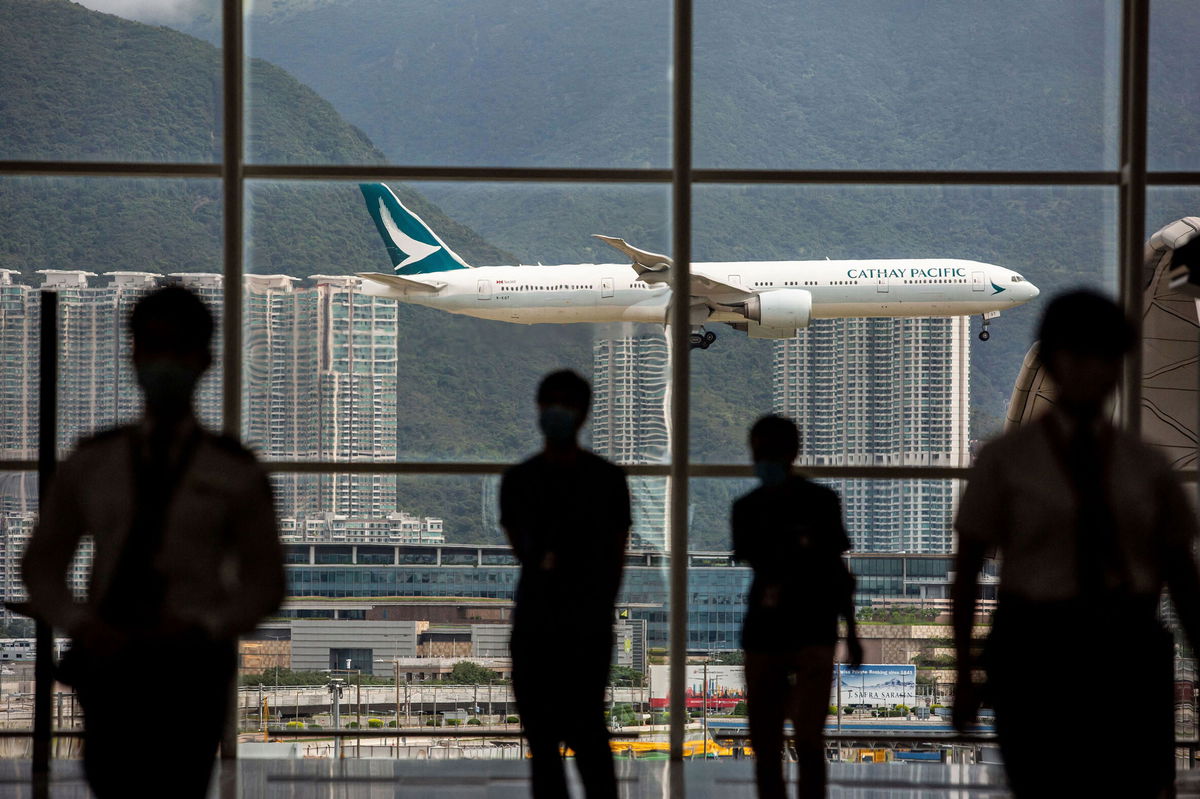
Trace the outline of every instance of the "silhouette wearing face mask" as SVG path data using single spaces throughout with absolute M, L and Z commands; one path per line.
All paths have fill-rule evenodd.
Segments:
M 543 451 L 505 473 L 500 490 L 501 522 L 521 567 L 515 600 L 511 646 L 514 692 L 531 755 L 533 795 L 538 799 L 556 799 L 569 796 L 560 745 L 573 749 L 582 781 L 590 799 L 609 799 L 617 795 L 615 773 L 604 718 L 604 698 L 613 646 L 613 614 L 631 522 L 629 493 L 622 470 L 579 446 L 577 438 L 590 406 L 590 386 L 574 372 L 562 371 L 547 375 L 538 389 L 539 424 L 546 440 Z
M 824 797 L 827 776 L 822 735 L 829 700 L 839 616 L 847 622 L 847 646 L 852 667 L 862 666 L 863 652 L 857 636 L 853 599 L 854 580 L 841 556 L 850 548 L 837 493 L 793 473 L 792 464 L 799 452 L 799 433 L 793 421 L 779 416 L 766 416 L 757 421 L 749 434 L 755 473 L 762 485 L 734 503 L 732 517 L 734 558 L 750 563 L 754 573 L 742 634 L 751 742 L 754 748 L 758 796 L 764 799 L 783 799 L 786 793 L 781 759 L 784 720 L 791 720 L 799 770 L 799 797 Z
M 1163 587 L 1168 589 L 1183 629 L 1194 646 L 1200 637 L 1200 581 L 1192 551 L 1197 531 L 1195 516 L 1167 460 L 1136 437 L 1112 426 L 1109 402 L 1120 377 L 1123 355 L 1136 343 L 1133 327 L 1112 301 L 1087 291 L 1060 295 L 1048 305 L 1041 325 L 1039 358 L 1056 385 L 1056 407 L 1042 418 L 988 444 L 979 454 L 955 522 L 959 534 L 953 616 L 959 669 L 953 720 L 962 731 L 973 723 L 981 691 L 972 684 L 972 630 L 979 568 L 990 549 L 1002 559 L 997 606 L 982 658 L 1010 788 L 1016 797 L 1104 796 L 1149 798 L 1169 795 L 1173 781 L 1173 642 L 1157 617 Z M 1071 767 L 1054 753 L 1055 737 L 1065 728 L 1052 727 L 1038 709 L 1051 700 L 1065 704 L 1066 725 L 1120 751 L 1119 763 Z
M 60 668 L 59 679 L 76 688 L 85 717 L 84 766 L 90 787 L 97 797 L 151 796 L 204 797 L 224 727 L 236 663 L 236 639 L 281 603 L 284 585 L 281 552 L 268 479 L 251 455 L 234 440 L 203 430 L 192 413 L 192 394 L 211 361 L 212 316 L 198 297 L 182 287 L 167 287 L 141 298 L 131 313 L 134 367 L 145 399 L 144 416 L 135 424 L 106 431 L 85 441 L 60 465 L 21 565 L 33 613 L 73 637 Z M 128 691 L 131 678 L 150 672 L 167 676 L 178 688 L 169 735 L 154 731 L 154 720 Z M 94 562 L 86 601 L 75 601 L 64 580 L 82 536 L 94 538 Z

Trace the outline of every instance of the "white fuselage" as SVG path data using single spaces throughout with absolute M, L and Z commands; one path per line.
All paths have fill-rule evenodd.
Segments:
M 735 307 L 746 299 L 744 293 L 802 290 L 812 294 L 812 318 L 949 316 L 979 314 L 1008 309 L 1034 298 L 1039 290 L 1012 270 L 990 264 L 955 259 L 899 259 L 891 260 L 722 262 L 692 264 L 692 276 L 707 277 L 724 285 L 741 287 L 741 292 L 716 289 L 692 300 L 711 322 L 744 322 L 746 317 Z M 639 276 L 628 263 L 539 266 L 496 266 L 444 271 L 411 277 L 446 284 L 434 293 L 364 282 L 364 291 L 463 315 L 522 324 L 590 322 L 666 322 L 671 290 L 654 272 Z

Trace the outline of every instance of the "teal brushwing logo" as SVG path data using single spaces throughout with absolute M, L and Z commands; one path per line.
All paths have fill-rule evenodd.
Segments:
M 998 285 L 994 281 L 990 283 L 993 289 L 994 289 L 993 296 L 1002 292 L 1003 292 L 1007 289 Z
M 395 272 L 399 274 L 423 274 L 449 270 L 467 268 L 467 264 L 438 237 L 419 216 L 403 205 L 385 184 L 360 184 L 360 188 L 371 216 L 385 244 Z

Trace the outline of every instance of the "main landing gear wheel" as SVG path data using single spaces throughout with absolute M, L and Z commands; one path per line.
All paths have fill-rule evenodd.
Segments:
M 694 332 L 689 335 L 689 344 L 691 349 L 708 349 L 714 343 L 717 338 L 716 334 L 710 331 L 704 332 Z
M 981 341 L 986 341 L 990 339 L 990 332 L 986 329 L 982 329 L 978 336 Z

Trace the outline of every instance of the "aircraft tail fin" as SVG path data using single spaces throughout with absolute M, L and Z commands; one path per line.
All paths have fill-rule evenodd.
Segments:
M 447 246 L 420 217 L 404 206 L 387 186 L 381 183 L 359 184 L 367 207 L 387 248 L 395 273 L 401 275 L 424 274 L 471 267 Z

